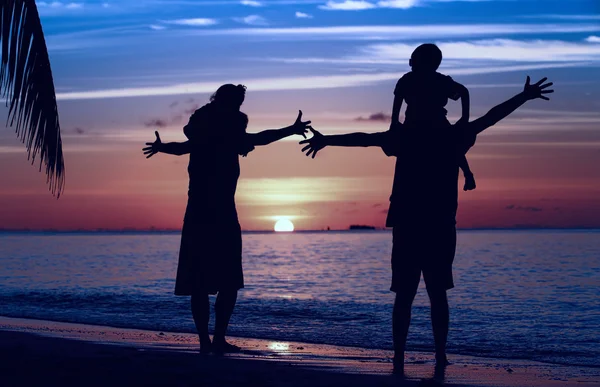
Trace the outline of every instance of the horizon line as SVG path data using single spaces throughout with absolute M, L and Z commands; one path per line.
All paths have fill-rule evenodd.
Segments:
M 156 228 L 152 229 L 133 229 L 129 228 L 117 229 L 67 229 L 63 230 L 57 229 L 0 229 L 0 233 L 55 233 L 59 234 L 90 233 L 181 233 L 182 229 L 160 229 Z M 508 231 L 513 230 L 517 231 L 526 230 L 568 230 L 572 231 L 585 230 L 596 230 L 600 231 L 600 226 L 559 227 L 553 226 L 513 226 L 511 227 L 456 227 L 457 231 Z M 284 234 L 327 232 L 371 232 L 392 231 L 392 227 L 375 227 L 369 228 L 352 229 L 350 228 L 336 229 L 311 229 L 295 230 L 291 232 L 277 232 L 271 229 L 265 230 L 242 230 L 242 233 L 261 233 Z

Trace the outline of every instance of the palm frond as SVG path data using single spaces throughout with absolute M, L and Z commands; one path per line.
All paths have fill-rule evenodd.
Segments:
M 25 144 L 29 158 L 33 165 L 38 157 L 40 172 L 44 165 L 50 192 L 59 197 L 64 187 L 65 172 L 58 112 L 53 78 L 46 44 L 37 8 L 34 0 L 0 0 L 0 33 L 1 53 L 0 76 L 0 95 L 4 98 L 9 109 L 7 125 L 14 126 L 18 137 Z

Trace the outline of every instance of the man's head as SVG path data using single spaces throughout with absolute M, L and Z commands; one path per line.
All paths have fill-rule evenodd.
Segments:
M 409 63 L 413 71 L 436 71 L 439 67 L 442 61 L 442 52 L 436 45 L 431 43 L 427 43 L 419 46 L 414 50 L 411 56 Z
M 245 97 L 246 87 L 242 85 L 224 84 L 211 96 L 210 100 L 215 103 L 223 107 L 230 109 L 235 109 L 239 110 L 244 101 Z

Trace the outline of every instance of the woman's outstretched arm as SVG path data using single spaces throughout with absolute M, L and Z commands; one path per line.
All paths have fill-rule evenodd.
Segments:
M 182 142 L 162 143 L 158 132 L 155 130 L 156 139 L 154 143 L 146 143 L 147 147 L 143 148 L 143 151 L 147 158 L 151 157 L 157 153 L 164 153 L 174 155 L 182 155 L 190 153 L 191 149 L 190 141 Z
M 299 111 L 298 117 L 293 125 L 284 128 L 267 130 L 252 134 L 247 134 L 246 137 L 250 145 L 255 146 L 264 146 L 292 135 L 303 135 L 306 139 L 305 133 L 307 133 L 311 121 L 302 122 L 302 111 Z
M 551 89 L 546 89 L 554 84 L 550 82 L 550 83 L 543 84 L 548 78 L 544 78 L 532 85 L 530 83 L 530 78 L 528 75 L 523 91 L 510 99 L 494 107 L 486 114 L 480 118 L 468 124 L 468 130 L 470 134 L 477 135 L 500 121 L 508 116 L 521 106 L 527 101 L 539 98 L 546 100 L 550 99 L 544 95 L 555 92 Z
M 310 130 L 313 134 L 311 138 L 300 142 L 300 145 L 307 144 L 302 150 L 302 152 L 306 152 L 306 155 L 315 158 L 316 154 L 322 149 L 327 146 L 355 147 L 384 146 L 388 132 L 368 133 L 353 133 L 341 135 L 331 135 L 325 136 L 311 127 Z

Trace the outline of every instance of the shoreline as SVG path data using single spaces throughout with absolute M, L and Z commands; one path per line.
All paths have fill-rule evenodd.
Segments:
M 210 356 L 201 357 L 196 353 L 197 339 L 196 334 L 162 332 L 2 317 L 0 315 L 0 344 L 4 374 L 17 385 L 23 385 L 19 375 L 8 364 L 18 361 L 27 363 L 29 368 L 45 368 L 44 361 L 59 361 L 77 354 L 79 367 L 89 368 L 90 373 L 98 372 L 96 361 L 109 352 L 116 358 L 127 358 L 126 363 L 141 362 L 140 366 L 146 366 L 160 360 L 155 371 L 166 378 L 173 374 L 185 374 L 190 383 L 196 381 L 199 364 L 204 373 L 212 373 L 206 381 L 210 385 L 299 385 L 397 385 L 414 385 L 433 377 L 434 357 L 431 353 L 409 352 L 406 356 L 406 378 L 400 383 L 398 377 L 392 376 L 391 351 L 271 340 L 232 337 L 231 341 L 243 348 L 243 352 L 222 357 Z M 446 370 L 445 385 L 464 386 L 531 387 L 546 386 L 600 386 L 600 369 L 589 367 L 564 366 L 531 361 L 485 358 L 457 355 L 448 355 L 452 364 Z M 273 377 L 279 380 L 255 384 L 241 375 L 246 372 L 266 380 Z M 136 371 L 115 363 L 121 372 L 130 372 L 134 382 Z M 233 366 L 232 372 L 218 372 Z M 73 353 L 63 351 L 68 347 L 73 347 Z M 34 365 L 30 359 L 44 360 Z M 64 384 L 64 380 L 58 375 L 54 375 Z M 172 364 L 177 359 L 180 363 Z
M 101 329 L 105 331 L 122 331 L 157 332 L 176 336 L 181 335 L 195 337 L 195 333 L 187 331 L 182 331 L 166 329 L 160 330 L 155 330 L 151 328 L 138 328 L 129 326 L 105 325 L 95 323 L 79 322 L 64 320 L 49 320 L 41 318 L 0 315 L 0 332 L 4 329 L 3 320 L 13 320 L 26 322 L 28 326 L 27 332 L 34 331 L 32 327 L 38 323 L 41 325 L 71 325 L 84 327 L 94 330 Z M 446 352 L 449 357 L 455 356 L 483 360 L 503 362 L 527 362 L 552 366 L 572 368 L 597 369 L 600 376 L 600 364 L 596 365 L 582 364 L 573 364 L 532 359 L 521 357 L 495 357 L 483 355 L 471 354 L 463 354 L 455 352 Z M 369 351 L 375 354 L 388 357 L 390 362 L 393 355 L 393 351 L 379 347 L 364 347 L 340 344 L 329 344 L 322 342 L 310 341 L 279 340 L 288 343 L 295 343 L 301 345 L 308 345 L 318 347 L 328 347 L 342 349 L 365 351 Z M 231 340 L 267 342 L 278 341 L 267 337 L 256 337 L 236 335 L 235 333 L 226 335 Z M 406 352 L 425 355 L 430 353 L 423 350 L 414 349 Z M 82 337 L 75 337 L 76 340 L 88 340 L 88 338 Z

